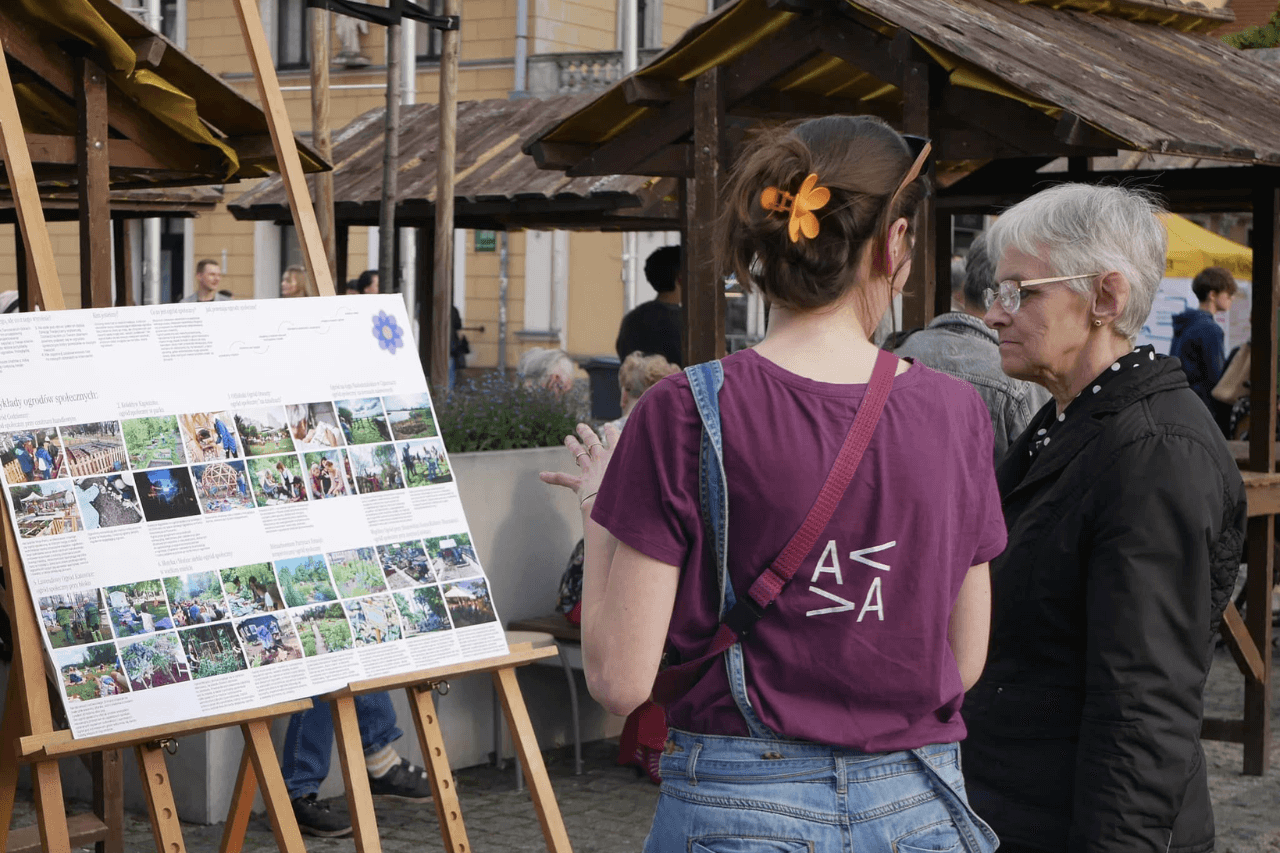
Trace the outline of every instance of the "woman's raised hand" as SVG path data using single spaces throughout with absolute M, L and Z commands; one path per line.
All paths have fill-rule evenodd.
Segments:
M 561 472 L 542 472 L 538 475 L 543 482 L 568 488 L 574 491 L 584 509 L 597 492 L 620 433 L 612 424 L 606 424 L 600 436 L 585 423 L 579 423 L 575 433 L 566 437 L 564 443 L 580 470 L 577 475 Z

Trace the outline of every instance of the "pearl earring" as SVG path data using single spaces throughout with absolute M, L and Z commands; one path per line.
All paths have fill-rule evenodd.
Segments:
M 1102 321 L 1097 319 L 1093 320 L 1093 325 L 1096 327 L 1101 327 L 1102 325 Z

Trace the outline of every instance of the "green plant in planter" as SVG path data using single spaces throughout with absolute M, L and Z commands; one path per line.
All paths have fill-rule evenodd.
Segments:
M 561 396 L 539 387 L 525 387 L 517 380 L 495 372 L 478 379 L 460 383 L 437 408 L 441 438 L 452 453 L 549 447 L 559 445 L 578 423 L 581 401 L 575 393 Z

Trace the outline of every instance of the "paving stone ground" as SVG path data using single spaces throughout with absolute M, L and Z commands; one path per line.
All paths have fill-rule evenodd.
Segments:
M 552 750 L 544 755 L 574 853 L 623 853 L 640 850 L 656 804 L 658 789 L 631 769 L 614 766 L 616 744 L 610 740 L 584 745 L 585 773 L 575 777 L 569 750 Z M 1218 853 L 1280 853 L 1280 693 L 1277 689 L 1273 706 L 1271 772 L 1265 777 L 1243 776 L 1241 746 L 1205 742 L 1217 825 Z M 479 853 L 501 853 L 546 850 L 528 791 L 515 791 L 513 771 L 478 766 L 457 772 L 458 789 L 471 848 Z M 387 853 L 419 853 L 442 848 L 433 808 L 429 805 L 378 804 L 377 813 L 383 850 Z M 1243 680 L 1226 650 L 1218 650 L 1206 690 L 1206 711 L 1209 716 L 1239 717 L 1243 704 Z M 184 836 L 189 853 L 216 853 L 223 826 L 184 825 Z M 150 826 L 143 815 L 126 815 L 126 851 L 153 850 Z M 250 853 L 276 850 L 270 828 L 263 817 L 251 821 L 244 850 Z M 310 853 L 352 853 L 353 840 L 304 838 Z M 20 794 L 13 825 L 20 826 L 34 822 L 29 795 Z M 1273 661 L 1275 674 L 1280 676 L 1280 657 Z M 85 811 L 85 806 L 72 804 L 71 811 Z M 337 799 L 334 808 L 344 807 Z

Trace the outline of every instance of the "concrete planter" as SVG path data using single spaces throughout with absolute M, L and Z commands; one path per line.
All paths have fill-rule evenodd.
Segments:
M 450 455 L 450 459 L 479 557 L 491 582 L 499 617 L 504 621 L 550 613 L 555 605 L 559 580 L 573 547 L 582 534 L 578 502 L 567 490 L 546 486 L 536 478 L 539 470 L 568 469 L 568 456 L 562 447 Z M 167 759 L 180 818 L 195 823 L 217 823 L 226 818 L 243 742 L 238 729 L 228 729 L 180 739 L 178 754 Z M 452 683 L 448 696 L 436 698 L 450 761 L 455 769 L 488 762 L 493 749 L 492 693 L 488 676 L 472 676 Z M 554 666 L 526 666 L 519 680 L 542 749 L 573 743 L 568 693 L 563 672 L 553 658 Z M 623 719 L 608 714 L 590 699 L 578 672 L 583 741 L 618 735 Z M 422 760 L 404 691 L 392 694 L 404 736 L 396 745 L 402 755 L 421 765 Z M 89 777 L 78 760 L 62 761 L 64 788 L 69 798 L 91 799 Z M 138 811 L 146 810 L 131 750 L 125 755 L 126 808 Z M 335 749 L 331 772 L 320 792 L 321 797 L 340 796 L 344 791 Z M 275 721 L 272 736 L 280 749 L 287 720 Z M 504 754 L 511 755 L 508 738 Z

